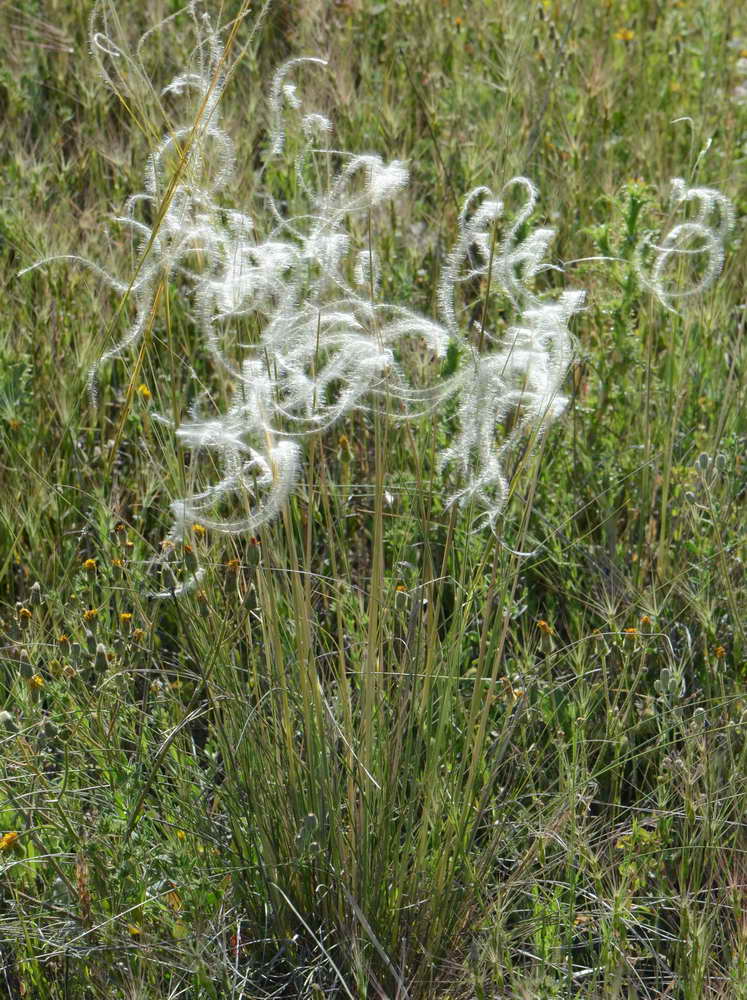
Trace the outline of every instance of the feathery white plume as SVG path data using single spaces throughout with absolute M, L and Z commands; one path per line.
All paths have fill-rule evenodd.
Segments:
M 539 434 L 565 407 L 562 385 L 574 352 L 569 323 L 584 301 L 584 292 L 570 291 L 549 299 L 535 288 L 554 232 L 540 227 L 525 235 L 539 195 L 525 176 L 510 180 L 498 198 L 485 186 L 470 192 L 460 213 L 458 237 L 444 269 L 438 296 L 442 323 L 418 315 L 404 306 L 379 301 L 381 263 L 375 252 L 356 237 L 355 217 L 369 215 L 399 195 L 408 184 L 408 166 L 373 155 L 351 155 L 330 146 L 331 121 L 316 111 L 304 111 L 298 80 L 308 68 L 327 65 L 321 58 L 293 58 L 276 72 L 269 93 L 270 157 L 283 155 L 294 117 L 295 177 L 307 204 L 304 214 L 289 215 L 269 194 L 270 229 L 245 212 L 226 209 L 219 200 L 235 169 L 234 143 L 219 125 L 220 98 L 226 82 L 221 36 L 192 0 L 188 7 L 199 34 L 195 63 L 164 87 L 163 94 L 197 96 L 201 110 L 196 122 L 170 131 L 147 160 L 143 192 L 130 197 L 120 220 L 139 240 L 142 261 L 131 283 L 110 277 L 94 265 L 88 265 L 134 304 L 135 316 L 121 341 L 103 353 L 91 376 L 92 390 L 101 364 L 124 356 L 154 320 L 156 293 L 162 282 L 175 281 L 189 299 L 201 338 L 215 364 L 230 372 L 234 394 L 227 413 L 186 419 L 175 427 L 176 440 L 196 456 L 209 452 L 217 464 L 219 480 L 173 502 L 171 538 L 180 541 L 195 522 L 219 534 L 253 533 L 280 513 L 298 479 L 305 436 L 322 434 L 356 409 L 370 409 L 385 401 L 396 420 L 415 419 L 458 395 L 458 433 L 439 461 L 461 481 L 448 502 L 479 505 L 483 520 L 493 529 L 510 493 L 505 459 L 521 436 Z M 517 316 L 502 333 L 487 323 L 476 347 L 464 318 L 461 290 L 480 283 L 505 297 Z M 461 358 L 461 368 L 429 385 L 416 384 L 408 370 L 409 343 L 440 359 L 452 343 Z M 109 39 L 105 24 L 95 24 L 92 48 L 115 68 L 129 58 Z M 237 317 L 254 316 L 260 337 L 250 346 L 231 342 Z M 200 567 L 187 582 L 155 596 L 171 596 L 194 585 L 203 573 Z M 155 221 L 151 226 L 137 217 L 141 205 L 148 203 Z M 519 209 L 507 217 L 505 203 L 521 198 Z M 705 215 L 724 203 L 705 199 Z M 245 359 L 238 365 L 229 360 L 239 351 Z M 653 274 L 661 284 L 663 264 Z
M 718 190 L 704 187 L 689 188 L 681 177 L 671 180 L 671 199 L 676 207 L 695 207 L 694 216 L 674 226 L 656 243 L 651 236 L 646 236 L 637 249 L 637 269 L 642 282 L 651 288 L 665 308 L 675 312 L 674 303 L 700 294 L 712 285 L 722 270 L 725 257 L 725 243 L 734 224 L 735 214 L 732 202 Z M 653 255 L 653 262 L 650 266 L 650 274 L 646 273 L 644 261 Z

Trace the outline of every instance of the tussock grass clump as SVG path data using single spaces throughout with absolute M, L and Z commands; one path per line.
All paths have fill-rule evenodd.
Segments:
M 149 12 L 71 3 L 52 25 L 19 9 L 6 34 L 44 42 L 9 54 L 15 78 L 0 77 L 0 99 L 9 109 L 0 216 L 9 319 L 0 336 L 2 630 L 0 642 L 0 991 L 13 998 L 168 997 L 624 998 L 743 996 L 747 965 L 744 925 L 744 412 L 744 111 L 721 53 L 734 42 L 735 6 L 724 0 L 703 12 L 629 5 L 619 24 L 593 6 L 485 4 L 278 3 L 254 11 L 157 5 Z M 71 90 L 70 49 L 90 44 L 93 55 Z M 116 212 L 107 228 L 98 223 L 107 200 Z

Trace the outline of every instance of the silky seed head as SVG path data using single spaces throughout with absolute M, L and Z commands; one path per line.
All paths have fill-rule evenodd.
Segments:
M 459 217 L 457 238 L 446 261 L 438 295 L 440 320 L 426 318 L 382 296 L 382 259 L 371 244 L 376 211 L 394 207 L 410 180 L 406 163 L 372 154 L 340 153 L 329 118 L 304 106 L 303 82 L 327 64 L 321 58 L 292 58 L 276 71 L 269 92 L 269 158 L 297 149 L 295 168 L 306 203 L 294 219 L 269 195 L 273 234 L 264 240 L 255 219 L 235 208 L 226 211 L 224 190 L 234 191 L 235 145 L 220 125 L 220 100 L 226 80 L 226 61 L 221 35 L 208 18 L 195 19 L 200 59 L 169 82 L 163 93 L 198 95 L 201 121 L 173 129 L 156 144 L 145 165 L 142 191 L 130 198 L 119 221 L 148 249 L 132 281 L 119 279 L 86 262 L 109 287 L 132 298 L 133 318 L 121 341 L 105 351 L 89 375 L 89 389 L 95 399 L 98 369 L 104 364 L 128 356 L 146 334 L 162 283 L 176 275 L 198 320 L 202 344 L 216 368 L 229 374 L 233 394 L 226 411 L 203 417 L 195 409 L 176 424 L 175 439 L 192 454 L 206 453 L 218 474 L 171 504 L 172 526 L 161 559 L 189 534 L 254 535 L 283 511 L 300 474 L 305 443 L 328 432 L 347 417 L 392 399 L 402 419 L 418 419 L 447 406 L 456 411 L 458 431 L 439 459 L 439 470 L 455 480 L 445 503 L 479 511 L 480 523 L 494 530 L 510 496 L 506 470 L 519 446 L 536 440 L 567 404 L 561 389 L 575 350 L 569 324 L 584 304 L 582 291 L 540 292 L 554 231 L 531 226 L 540 193 L 527 177 L 512 178 L 497 195 L 484 186 L 468 193 Z M 513 311 L 512 325 L 486 319 L 475 351 L 464 289 L 477 281 L 491 287 Z M 224 351 L 225 332 L 240 316 L 263 316 L 256 355 L 238 365 Z M 423 386 L 421 366 L 410 366 L 411 345 L 433 360 L 470 355 L 476 363 L 459 367 Z M 179 584 L 169 566 L 162 566 L 163 589 L 152 597 L 177 597 L 200 585 L 203 570 L 185 549 L 186 578 Z M 123 54 L 102 31 L 93 33 L 92 48 L 105 64 Z M 144 199 L 164 207 L 152 229 L 134 208 Z M 352 451 L 344 435 L 339 440 L 339 455 L 347 462 Z M 142 382 L 134 391 L 149 404 L 152 391 Z M 173 169 L 175 154 L 183 158 L 178 176 Z M 153 412 L 151 417 L 169 427 L 171 421 Z M 496 428 L 512 428 L 497 441 Z

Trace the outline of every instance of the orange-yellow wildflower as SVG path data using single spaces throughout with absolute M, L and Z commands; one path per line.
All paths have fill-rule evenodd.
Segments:
M 10 851 L 15 845 L 18 840 L 19 834 L 15 831 L 7 831 L 0 839 L 0 852 Z

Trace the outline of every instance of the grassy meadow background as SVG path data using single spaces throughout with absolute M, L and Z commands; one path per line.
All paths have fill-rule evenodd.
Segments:
M 438 281 L 467 191 L 527 174 L 542 193 L 533 224 L 556 228 L 548 286 L 587 289 L 565 415 L 516 459 L 499 536 L 472 530 L 476 514 L 452 509 L 437 457 L 456 429 L 453 410 L 409 425 L 360 413 L 306 446 L 303 474 L 285 514 L 254 538 L 221 539 L 196 530 L 190 542 L 208 571 L 198 591 L 176 601 L 150 599 L 173 498 L 183 496 L 190 459 L 151 412 L 183 413 L 199 385 L 225 410 L 231 386 L 206 355 L 179 287 L 164 288 L 144 348 L 101 368 L 97 403 L 86 394 L 87 370 L 125 331 L 129 308 L 88 270 L 60 261 L 18 278 L 18 271 L 49 254 L 82 254 L 128 282 L 138 263 L 130 234 L 111 220 L 142 182 L 146 155 L 185 113 L 156 95 L 185 65 L 195 40 L 184 14 L 150 36 L 140 50 L 143 72 L 112 93 L 88 52 L 89 0 L 18 0 L 0 7 L 0 708 L 0 995 L 37 1000 L 208 998 L 589 998 L 747 998 L 746 492 L 747 116 L 747 19 L 739 0 L 597 2 L 489 0 L 276 0 L 253 35 L 259 4 L 232 36 L 222 123 L 236 143 L 238 168 L 226 200 L 266 224 L 263 185 L 302 210 L 291 167 L 274 162 L 259 180 L 267 144 L 266 96 L 273 69 L 298 53 L 327 56 L 329 69 L 304 76 L 304 103 L 333 117 L 340 148 L 409 161 L 410 188 L 370 224 L 382 262 L 382 296 L 434 317 Z M 638 281 L 633 251 L 645 234 L 671 227 L 670 178 L 721 189 L 735 204 L 737 220 L 717 284 L 672 314 Z M 161 0 L 118 4 L 118 43 L 135 53 L 140 36 L 179 7 Z M 215 0 L 213 18 L 227 25 L 241 8 Z M 192 555 L 172 553 L 176 572 Z

